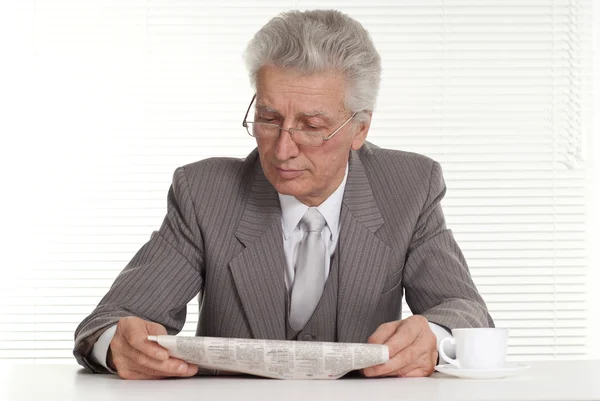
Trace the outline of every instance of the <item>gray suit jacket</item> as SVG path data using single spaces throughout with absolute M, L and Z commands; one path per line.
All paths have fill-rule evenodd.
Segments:
M 197 335 L 224 337 L 286 339 L 284 270 L 285 262 L 278 195 L 264 175 L 255 149 L 246 159 L 216 158 L 204 160 L 176 169 L 168 197 L 168 211 L 163 223 L 120 274 L 92 314 L 83 321 L 76 330 L 74 354 L 80 364 L 94 371 L 106 371 L 87 358 L 93 345 L 104 329 L 126 316 L 138 316 L 164 325 L 170 334 L 178 333 L 184 325 L 187 303 L 200 292 L 200 312 Z M 403 291 L 412 312 L 447 328 L 493 326 L 493 322 L 472 280 L 465 260 L 450 231 L 446 227 L 440 203 L 446 191 L 439 163 L 421 155 L 379 148 L 367 142 L 359 151 L 350 153 L 348 175 L 340 217 L 339 258 L 337 312 L 337 340 L 341 342 L 365 342 L 381 323 L 400 319 Z

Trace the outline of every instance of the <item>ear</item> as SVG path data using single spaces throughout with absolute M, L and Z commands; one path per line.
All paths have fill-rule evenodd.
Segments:
M 352 150 L 357 150 L 361 148 L 365 141 L 369 130 L 372 117 L 372 110 L 368 114 L 369 118 L 365 121 L 360 124 L 357 131 L 354 135 L 354 138 L 351 145 Z

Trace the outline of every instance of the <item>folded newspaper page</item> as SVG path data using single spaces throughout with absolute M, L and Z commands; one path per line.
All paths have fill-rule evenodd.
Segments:
M 386 362 L 390 358 L 387 345 L 347 343 L 290 341 L 203 337 L 193 337 L 160 335 L 158 336 L 148 336 L 148 340 L 156 342 L 168 350 L 171 356 L 181 359 L 187 362 L 197 364 L 199 368 L 242 373 L 278 379 L 336 379 L 353 370 L 365 368 Z

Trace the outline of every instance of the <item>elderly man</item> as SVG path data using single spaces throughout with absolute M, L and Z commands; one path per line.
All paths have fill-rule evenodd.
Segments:
M 175 334 L 183 328 L 187 303 L 200 292 L 198 336 L 379 343 L 389 345 L 390 361 L 363 371 L 364 376 L 430 376 L 438 359 L 436 342 L 453 328 L 494 326 L 485 305 L 472 280 L 462 254 L 445 222 L 440 203 L 446 191 L 439 164 L 425 156 L 380 148 L 366 141 L 380 80 L 380 58 L 367 32 L 359 23 L 338 11 L 285 12 L 268 22 L 250 42 L 246 54 L 251 80 L 256 90 L 242 124 L 258 145 L 244 160 L 225 158 L 206 159 L 177 169 L 168 196 L 168 211 L 163 223 L 127 265 L 92 314 L 81 323 L 76 332 L 74 353 L 80 364 L 95 372 L 112 371 L 129 380 L 196 375 L 197 367 L 169 356 L 161 346 L 147 340 L 148 334 Z M 403 292 L 414 315 L 400 321 Z

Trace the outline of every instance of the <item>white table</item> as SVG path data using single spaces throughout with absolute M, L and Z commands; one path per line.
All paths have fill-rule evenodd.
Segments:
M 99 375 L 89 374 L 75 365 L 24 365 L 0 366 L 0 401 L 55 401 L 76 401 L 164 400 L 277 400 L 286 401 L 307 400 L 311 401 L 324 400 L 445 400 L 600 400 L 600 360 L 560 361 L 528 363 L 532 368 L 518 377 L 494 380 L 470 380 L 453 378 L 436 372 L 431 378 L 394 378 L 376 379 L 354 378 L 331 381 L 284 381 L 247 377 L 196 377 L 189 379 L 176 379 L 157 381 L 125 381 L 111 375 Z

